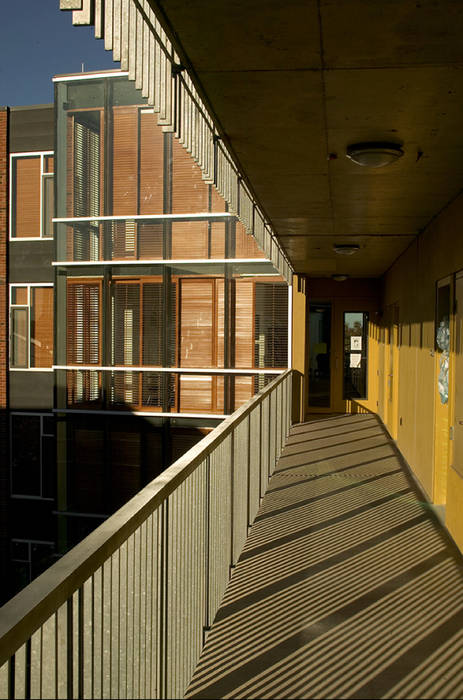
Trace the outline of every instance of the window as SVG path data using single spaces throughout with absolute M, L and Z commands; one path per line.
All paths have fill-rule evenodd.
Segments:
M 53 238 L 53 227 L 52 220 L 54 213 L 54 182 L 53 178 L 54 158 L 51 152 L 26 153 L 12 154 L 10 163 L 11 177 L 10 239 Z
M 48 283 L 38 285 L 10 285 L 10 367 L 14 369 L 40 369 L 51 368 L 53 363 L 53 286 Z
M 11 441 L 11 494 L 17 496 L 53 499 L 54 492 L 55 438 L 54 418 L 52 414 L 24 413 L 12 413 L 10 427 Z

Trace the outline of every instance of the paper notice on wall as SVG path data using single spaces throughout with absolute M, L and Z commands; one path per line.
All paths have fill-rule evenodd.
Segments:
M 362 336 L 351 336 L 351 345 L 350 349 L 353 350 L 361 350 L 362 348 Z
M 361 366 L 361 354 L 359 353 L 351 353 L 350 356 L 350 367 L 353 368 L 360 368 Z

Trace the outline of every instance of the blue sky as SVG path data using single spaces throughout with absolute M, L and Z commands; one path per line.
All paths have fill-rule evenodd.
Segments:
M 119 64 L 112 61 L 112 52 L 104 50 L 103 41 L 94 39 L 94 27 L 72 27 L 72 13 L 59 10 L 59 0 L 16 0 L 8 2 L 0 0 L 1 9 L 0 14 L 0 105 L 11 106 L 48 103 L 53 101 L 53 89 L 51 79 L 54 74 L 81 72 L 83 62 L 85 71 L 118 68 Z

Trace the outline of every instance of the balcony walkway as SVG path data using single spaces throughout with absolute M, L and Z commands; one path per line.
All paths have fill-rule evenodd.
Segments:
M 319 418 L 293 427 L 223 601 L 186 696 L 193 698 L 463 698 L 463 575 L 462 558 L 409 477 L 391 440 L 373 414 Z

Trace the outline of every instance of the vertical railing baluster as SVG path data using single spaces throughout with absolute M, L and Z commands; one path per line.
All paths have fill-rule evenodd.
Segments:
M 78 673 L 77 684 L 78 698 L 81 700 L 84 696 L 84 603 L 83 588 L 82 586 L 78 589 L 77 602 L 78 627 L 77 632 L 77 665 Z
M 73 602 L 72 597 L 67 600 L 66 607 L 66 633 L 67 641 L 66 645 L 67 655 L 67 673 L 66 677 L 67 685 L 67 698 L 74 698 L 73 675 Z
M 210 472 L 211 468 L 211 459 L 209 454 L 206 458 L 205 477 L 205 507 L 204 511 L 205 523 L 204 548 L 205 564 L 205 575 L 204 616 L 203 645 L 205 642 L 207 633 L 210 629 L 211 622 L 209 614 L 210 610 L 210 594 L 211 582 L 210 578 L 211 544 L 211 476 Z

